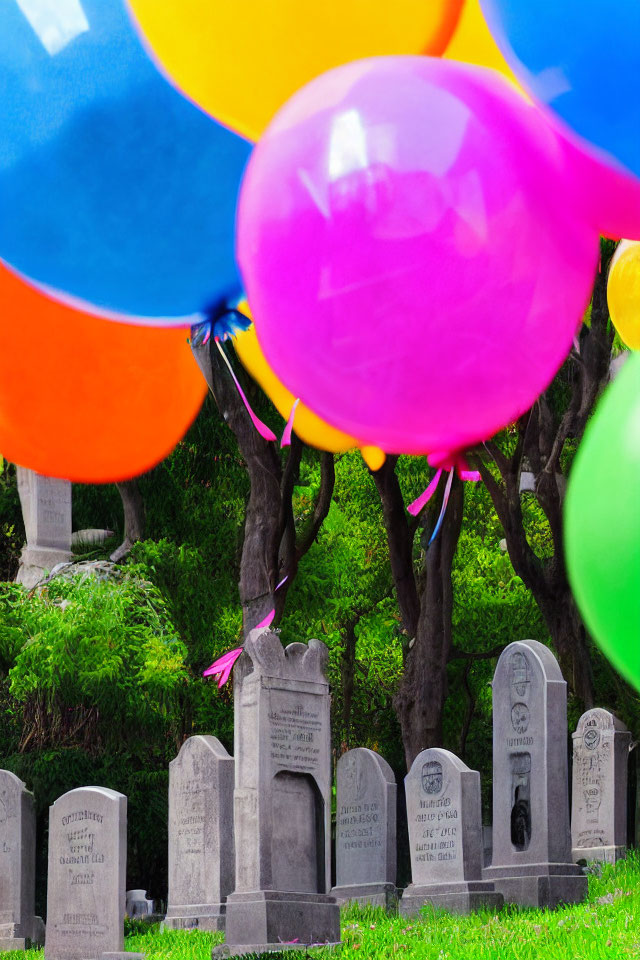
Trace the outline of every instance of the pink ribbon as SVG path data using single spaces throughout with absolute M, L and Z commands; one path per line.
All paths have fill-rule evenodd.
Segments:
M 275 608 L 272 608 L 265 618 L 258 623 L 254 629 L 266 628 L 270 626 L 275 616 Z
M 218 337 L 215 340 L 216 345 L 231 375 L 237 390 L 257 431 L 265 440 L 274 441 L 277 439 L 275 435 L 254 413 L 240 384 Z
M 221 688 L 228 680 L 234 665 L 236 661 L 243 651 L 242 646 L 226 653 L 218 659 L 208 668 L 203 673 L 203 677 L 214 676 L 219 676 L 218 688 Z
M 293 428 L 295 413 L 300 400 L 299 398 L 295 400 L 282 436 L 280 447 L 283 448 L 290 445 L 291 441 L 291 436 Z
M 428 545 L 430 545 L 438 534 L 441 528 L 450 494 L 454 472 L 454 470 L 462 481 L 471 482 L 477 482 L 481 480 L 481 473 L 469 470 L 465 461 L 461 454 L 453 453 L 430 454 L 427 458 L 429 465 L 437 468 L 436 473 L 422 494 L 407 507 L 408 512 L 413 516 L 417 516 L 434 494 L 438 486 L 443 471 L 447 472 L 448 476 L 443 499 L 442 507 Z
M 220 688 L 228 681 L 235 662 L 242 652 L 244 648 L 241 646 L 225 653 L 222 657 L 218 658 L 215 662 L 202 673 L 203 677 L 215 676 L 219 676 L 218 688 Z M 275 608 L 272 608 L 265 618 L 256 625 L 255 629 L 261 629 L 268 628 L 271 624 L 275 616 Z M 288 579 L 288 575 L 285 575 L 275 588 L 276 592 Z

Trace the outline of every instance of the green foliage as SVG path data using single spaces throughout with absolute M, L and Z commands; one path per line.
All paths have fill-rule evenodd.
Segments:
M 126 575 L 118 581 L 100 581 L 92 576 L 70 580 L 55 578 L 42 592 L 31 595 L 13 586 L 0 586 L 0 654 L 6 664 L 12 656 L 15 660 L 10 670 L 10 693 L 22 706 L 26 726 L 23 750 L 28 736 L 38 747 L 76 741 L 89 750 L 122 745 L 123 739 L 138 738 L 140 728 L 150 728 L 163 721 L 173 724 L 172 711 L 187 677 L 184 647 L 169 617 L 164 600 L 157 588 Z
M 289 592 L 281 632 L 284 643 L 318 637 L 328 643 L 330 654 L 329 674 L 332 688 L 332 729 L 335 755 L 339 755 L 346 746 L 368 746 L 380 750 L 392 764 L 402 764 L 402 751 L 398 727 L 391 701 L 397 687 L 401 666 L 397 607 L 392 598 L 392 583 L 379 499 L 369 472 L 358 452 L 349 452 L 336 458 L 336 483 L 333 502 L 316 542 L 302 560 L 298 574 Z M 320 481 L 319 464 L 312 461 L 303 463 L 294 501 L 294 514 L 303 525 L 314 500 Z M 344 661 L 345 642 L 350 630 L 355 633 L 357 662 L 352 704 L 349 719 L 345 716 Z
M 154 885 L 154 896 L 166 896 L 166 864 L 168 763 L 184 738 L 183 720 L 189 673 L 185 662 L 186 650 L 172 622 L 169 610 L 158 588 L 126 571 L 118 580 L 101 581 L 91 576 L 52 580 L 44 590 L 31 594 L 14 584 L 0 584 L 0 656 L 5 676 L 0 687 L 2 766 L 15 772 L 35 794 L 38 837 L 38 909 L 44 910 L 46 867 L 46 839 L 48 808 L 58 796 L 75 787 L 95 783 L 117 790 L 128 796 L 129 825 L 128 883 L 133 887 Z
M 18 569 L 20 549 L 24 540 L 24 528 L 16 480 L 15 467 L 0 458 L 0 581 L 14 579 Z

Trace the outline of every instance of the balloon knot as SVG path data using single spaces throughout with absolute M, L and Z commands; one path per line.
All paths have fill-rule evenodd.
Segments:
M 191 342 L 194 347 L 204 346 L 212 336 L 217 340 L 223 342 L 239 333 L 248 330 L 251 325 L 251 319 L 238 309 L 239 298 L 235 298 L 232 302 L 228 298 L 219 300 L 204 310 L 202 315 L 203 319 L 200 323 L 193 325 L 191 329 Z

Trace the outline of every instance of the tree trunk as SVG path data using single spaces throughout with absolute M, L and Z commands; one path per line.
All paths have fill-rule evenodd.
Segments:
M 570 689 L 579 700 L 585 711 L 595 706 L 595 692 L 590 653 L 585 629 L 574 601 L 569 585 L 565 579 L 551 589 L 547 595 L 535 597 L 550 633 L 552 643 L 557 654 L 561 669 Z
M 253 424 L 212 338 L 211 338 L 206 344 L 192 347 L 193 354 L 210 388 L 222 416 L 234 433 L 250 479 L 250 493 L 246 510 L 240 567 L 239 590 L 243 613 L 244 636 L 275 609 L 274 623 L 278 622 L 283 612 L 286 595 L 297 572 L 299 561 L 313 543 L 329 510 L 335 481 L 333 456 L 327 453 L 322 456 L 321 486 L 312 519 L 297 541 L 292 504 L 294 488 L 297 481 L 303 445 L 294 433 L 284 467 L 276 444 L 263 438 Z M 278 584 L 286 576 L 286 582 L 276 591 Z
M 123 542 L 110 556 L 111 562 L 119 562 L 129 553 L 134 542 L 141 540 L 144 536 L 145 520 L 145 509 L 144 502 L 137 479 L 118 482 L 116 486 L 121 497 L 124 511 L 124 537 Z
M 395 468 L 398 458 L 389 456 L 381 468 L 371 473 L 381 500 L 388 545 L 391 570 L 404 634 L 409 638 L 414 638 L 420 613 L 420 600 L 417 589 L 414 570 L 413 553 L 414 530 L 408 525 L 406 510 Z
M 426 582 L 420 600 L 420 611 L 415 638 L 406 659 L 403 677 L 394 704 L 400 725 L 406 761 L 408 770 L 419 752 L 425 748 L 443 745 L 442 717 L 447 694 L 447 664 L 451 651 L 453 593 L 451 575 L 452 564 L 461 530 L 464 500 L 463 483 L 456 477 L 453 481 L 449 503 L 441 531 L 427 551 L 425 560 Z
M 356 626 L 359 618 L 354 618 L 348 624 L 345 631 L 345 644 L 342 657 L 343 666 L 342 671 L 343 721 L 342 751 L 350 750 L 351 745 L 351 722 L 353 698 L 355 685 L 356 639 Z
M 264 439 L 255 428 L 219 355 L 212 337 L 206 344 L 192 348 L 196 360 L 211 390 L 221 414 L 235 435 L 250 478 L 250 493 L 246 511 L 240 570 L 239 592 L 243 610 L 243 626 L 245 635 L 263 619 L 274 607 L 275 588 L 278 582 L 278 553 L 280 541 L 282 467 L 274 444 Z

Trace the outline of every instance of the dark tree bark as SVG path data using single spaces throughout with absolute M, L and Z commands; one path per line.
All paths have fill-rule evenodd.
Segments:
M 345 632 L 345 644 L 342 656 L 342 666 L 343 726 L 343 739 L 342 748 L 343 752 L 349 750 L 351 746 L 351 724 L 352 708 L 355 685 L 356 647 L 356 626 L 360 617 L 354 617 L 347 625 Z
M 111 562 L 120 562 L 130 551 L 133 543 L 144 538 L 145 520 L 145 507 L 144 502 L 137 479 L 132 479 L 115 484 L 122 499 L 124 514 L 124 538 L 122 543 L 110 556 Z
M 612 247 L 603 246 L 603 257 L 595 280 L 590 326 L 582 325 L 579 337 L 579 351 L 573 350 L 567 362 L 552 385 L 517 423 L 515 448 L 505 454 L 503 446 L 495 440 L 483 446 L 497 468 L 497 478 L 480 456 L 478 466 L 504 530 L 509 554 L 515 571 L 531 591 L 542 613 L 565 676 L 573 692 L 586 710 L 594 705 L 594 688 L 587 634 L 571 594 L 564 562 L 562 513 L 566 481 L 563 457 L 568 441 L 575 445 L 581 439 L 597 398 L 608 381 L 614 332 L 609 320 L 606 297 L 606 274 Z M 544 558 L 537 555 L 528 541 L 522 507 L 520 485 L 523 469 L 532 472 L 535 483 L 535 494 L 548 522 L 553 546 L 553 556 Z M 559 397 L 559 386 L 569 396 L 563 403 Z
M 402 681 L 394 703 L 401 725 L 404 749 L 408 768 L 420 751 L 427 747 L 443 745 L 442 717 L 447 694 L 447 666 L 452 650 L 452 619 L 453 597 L 451 575 L 452 565 L 461 529 L 464 499 L 462 482 L 455 476 L 452 486 L 450 498 L 442 528 L 438 536 L 427 550 L 425 555 L 423 585 L 420 598 L 420 611 L 415 633 L 415 639 L 406 657 Z M 432 531 L 434 511 L 427 514 L 423 540 Z
M 323 454 L 321 464 L 321 486 L 312 518 L 302 531 L 297 533 L 292 505 L 294 487 L 297 482 L 303 447 L 295 432 L 283 463 L 277 444 L 266 440 L 255 429 L 212 338 L 206 345 L 193 347 L 194 356 L 210 388 L 221 414 L 236 437 L 250 480 L 250 493 L 247 505 L 240 565 L 239 588 L 245 635 L 275 607 L 275 624 L 281 619 L 287 592 L 297 573 L 299 562 L 313 543 L 329 510 L 335 478 L 332 454 Z M 286 575 L 288 581 L 276 592 L 277 585 Z
M 452 654 L 452 610 L 453 600 L 451 569 L 461 529 L 464 500 L 463 484 L 456 476 L 453 481 L 449 502 L 440 533 L 430 547 L 426 547 L 441 505 L 441 495 L 434 498 L 416 521 L 409 520 L 395 471 L 397 459 L 390 457 L 379 471 L 372 475 L 381 498 L 394 585 L 405 637 L 403 677 L 394 704 L 400 725 L 407 769 L 420 751 L 428 747 L 442 745 L 442 717 L 447 694 L 447 664 Z M 413 549 L 415 534 L 420 528 L 425 549 L 420 576 L 416 576 Z

